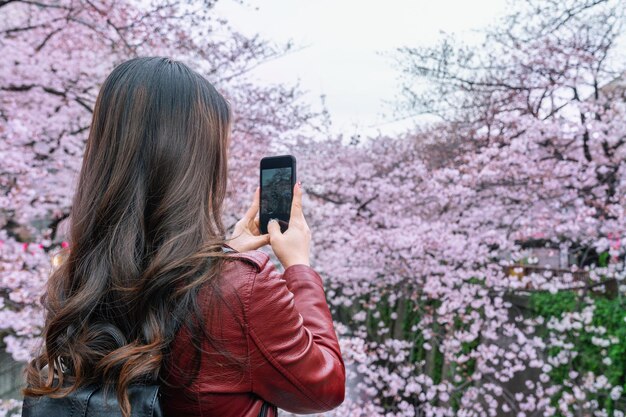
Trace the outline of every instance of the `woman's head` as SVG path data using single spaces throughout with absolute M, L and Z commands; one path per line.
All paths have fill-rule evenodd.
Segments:
M 221 94 L 204 78 L 180 62 L 158 57 L 134 58 L 117 66 L 104 82 L 95 106 L 90 135 L 86 147 L 80 184 L 76 200 L 78 204 L 84 203 L 86 207 L 76 207 L 80 215 L 82 210 L 99 212 L 99 218 L 112 224 L 120 219 L 129 218 L 139 210 L 145 212 L 145 229 L 155 233 L 168 231 L 161 228 L 172 225 L 181 236 L 202 232 L 204 237 L 212 237 L 223 234 L 220 212 L 225 193 L 227 176 L 227 153 L 231 116 L 230 106 Z M 197 229 L 197 223 L 208 216 L 207 229 Z
M 221 215 L 227 180 L 227 156 L 231 118 L 230 104 L 206 79 L 182 63 L 161 57 L 142 57 L 123 62 L 106 78 L 97 97 L 82 166 L 70 215 L 69 251 L 65 260 L 51 275 L 43 302 L 46 312 L 46 324 L 43 330 L 44 348 L 27 369 L 28 385 L 25 395 L 61 395 L 66 392 L 53 384 L 53 377 L 64 378 L 77 386 L 92 381 L 118 381 L 118 398 L 127 405 L 123 392 L 128 384 L 140 378 L 156 378 L 161 370 L 179 321 L 171 319 L 192 313 L 201 316 L 194 297 L 201 284 L 215 283 L 223 256 L 221 245 L 225 239 Z M 40 379 L 40 371 L 46 364 L 50 370 L 48 379 Z M 195 333 L 202 330 L 202 318 L 198 317 Z

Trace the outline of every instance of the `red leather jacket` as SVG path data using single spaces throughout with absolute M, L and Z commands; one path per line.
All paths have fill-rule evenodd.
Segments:
M 321 279 L 314 269 L 303 264 L 289 266 L 281 275 L 265 253 L 257 250 L 245 252 L 231 252 L 222 270 L 221 289 L 232 310 L 221 306 L 202 306 L 220 311 L 217 321 L 207 326 L 212 334 L 222 339 L 230 352 L 247 356 L 248 363 L 245 372 L 217 365 L 210 345 L 203 343 L 203 349 L 210 353 L 202 357 L 198 379 L 189 390 L 199 401 L 190 401 L 177 389 L 162 386 L 164 412 L 167 417 L 277 417 L 277 407 L 289 412 L 307 414 L 331 410 L 343 403 L 345 392 L 345 367 Z M 192 350 L 189 332 L 184 328 L 178 334 L 172 346 L 173 368 L 187 369 Z M 167 380 L 179 383 L 174 372 Z M 200 304 L 204 298 L 202 289 L 198 299 Z M 244 329 L 238 324 L 237 319 L 242 320 Z

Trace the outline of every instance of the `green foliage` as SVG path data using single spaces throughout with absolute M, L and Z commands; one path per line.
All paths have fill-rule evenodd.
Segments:
M 610 258 L 610 256 L 609 252 L 603 252 L 599 255 L 598 260 L 598 266 L 601 267 L 606 267 L 608 266 L 608 262 Z
M 580 312 L 585 308 L 593 306 L 593 316 L 590 324 L 579 330 L 572 330 L 560 333 L 556 330 L 545 328 L 541 333 L 544 338 L 558 337 L 574 345 L 578 355 L 568 363 L 552 369 L 549 375 L 553 383 L 562 384 L 570 378 L 569 374 L 571 370 L 576 371 L 579 379 L 590 372 L 597 376 L 604 375 L 612 386 L 621 386 L 626 388 L 626 303 L 622 297 L 611 299 L 599 296 L 587 296 L 583 298 L 572 291 L 565 291 L 554 294 L 546 293 L 535 293 L 531 298 L 531 306 L 537 314 L 544 317 L 548 320 L 552 318 L 561 319 L 565 313 Z M 601 407 L 611 410 L 619 409 L 624 406 L 623 402 L 616 404 L 607 393 L 590 394 Z M 548 356 L 553 357 L 560 353 L 561 348 L 551 346 L 547 351 Z M 553 399 L 553 405 L 564 391 L 572 392 L 565 384 L 561 391 L 557 393 Z M 598 340 L 606 340 L 615 342 L 602 347 L 598 344 Z
M 536 293 L 531 296 L 530 301 L 530 306 L 537 314 L 546 318 L 555 317 L 560 317 L 562 313 L 575 311 L 578 304 L 578 296 L 572 291 L 564 291 L 553 294 L 546 292 Z

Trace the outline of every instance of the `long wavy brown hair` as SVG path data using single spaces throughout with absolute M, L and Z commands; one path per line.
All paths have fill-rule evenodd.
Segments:
M 41 348 L 27 366 L 25 395 L 61 397 L 86 384 L 98 383 L 115 390 L 124 417 L 131 416 L 127 390 L 130 383 L 152 381 L 165 382 L 162 371 L 167 367 L 170 344 L 183 324 L 192 331 L 197 364 L 202 351 L 202 336 L 218 349 L 221 344 L 205 331 L 202 306 L 197 303 L 198 290 L 204 285 L 212 286 L 211 294 L 219 296 L 218 277 L 225 255 L 221 245 L 227 240 L 221 217 L 227 182 L 227 160 L 232 114 L 230 104 L 210 82 L 184 64 L 164 57 L 140 57 L 119 64 L 105 80 L 98 94 L 70 216 L 69 247 L 61 254 L 65 260 L 51 273 L 42 302 L 46 313 Z M 223 355 L 243 368 L 246 360 L 220 348 Z

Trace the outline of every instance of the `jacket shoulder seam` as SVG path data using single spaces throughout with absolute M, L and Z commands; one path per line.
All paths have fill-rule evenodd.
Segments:
M 254 284 L 258 271 L 251 269 L 247 278 L 246 281 L 247 294 L 244 303 L 244 319 L 246 334 L 246 342 L 248 354 L 248 375 L 250 386 L 250 392 L 253 392 L 252 364 L 251 356 L 250 329 L 249 313 L 250 305 L 250 301 L 253 289 Z
M 251 329 L 251 322 L 249 319 L 250 315 L 249 315 L 251 300 L 257 278 L 267 266 L 267 261 L 270 259 L 267 255 L 259 251 L 253 251 L 255 252 L 259 252 L 266 257 L 266 260 L 261 267 L 257 262 L 257 270 L 252 269 L 246 281 L 248 289 L 248 293 L 244 305 L 244 310 L 246 326 L 246 340 L 248 348 L 248 352 L 250 353 L 251 341 L 251 337 L 250 333 Z M 252 376 L 252 365 L 251 355 L 249 354 L 248 358 L 249 364 L 248 369 L 250 384 L 250 391 L 254 393 L 254 382 Z

